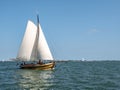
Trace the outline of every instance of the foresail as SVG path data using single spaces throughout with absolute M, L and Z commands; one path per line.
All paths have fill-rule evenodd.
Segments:
M 34 45 L 36 34 L 37 29 L 36 31 L 37 28 L 36 25 L 30 21 L 29 20 L 27 26 L 22 42 L 18 53 L 17 58 L 24 60 L 28 60 L 27 61 L 31 60 L 31 55 Z M 33 59 L 33 58 L 32 57 L 32 59 Z
M 53 58 L 48 45 L 43 32 L 39 23 L 39 39 L 38 52 L 39 57 L 43 60 L 53 60 Z

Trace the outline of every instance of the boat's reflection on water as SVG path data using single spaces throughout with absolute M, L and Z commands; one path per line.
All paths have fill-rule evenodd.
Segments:
M 43 90 L 49 89 L 52 85 L 54 76 L 53 74 L 53 71 L 51 70 L 42 71 L 36 70 L 20 70 L 16 73 L 19 74 L 19 85 L 20 89 L 26 89 L 30 90 L 28 89 L 33 90 L 40 90 L 38 89 Z

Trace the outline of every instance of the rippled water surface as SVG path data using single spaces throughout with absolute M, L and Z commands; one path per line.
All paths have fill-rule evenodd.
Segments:
M 6 62 L 0 62 L 0 90 L 120 90 L 120 62 L 118 61 L 90 61 L 92 62 L 84 61 L 86 62 L 78 61 L 70 61 L 60 62 L 56 62 L 56 66 L 54 70 L 45 71 L 33 70 L 27 70 L 19 69 L 17 65 L 17 62 L 12 62 L 8 61 Z

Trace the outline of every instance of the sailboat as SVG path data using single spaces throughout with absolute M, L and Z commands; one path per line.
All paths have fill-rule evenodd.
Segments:
M 36 25 L 31 21 L 29 20 L 27 25 L 25 33 L 20 47 L 17 57 L 17 59 L 25 63 L 22 63 L 18 66 L 22 69 L 41 69 L 39 70 L 53 69 L 55 65 L 55 63 L 53 57 L 51 53 L 48 45 L 43 32 L 39 22 L 39 17 L 37 14 L 37 25 Z

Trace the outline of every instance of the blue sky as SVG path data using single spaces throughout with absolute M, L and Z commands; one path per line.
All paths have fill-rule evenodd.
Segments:
M 118 0 L 1 0 L 0 3 L 0 60 L 3 59 L 11 58 L 16 57 L 18 51 L 25 31 L 27 22 L 28 20 L 32 20 L 35 24 L 36 22 L 36 12 L 40 13 L 39 14 L 40 22 L 50 48 L 53 55 L 55 59 L 79 60 L 80 59 L 84 58 L 88 60 L 120 60 L 120 1 Z

